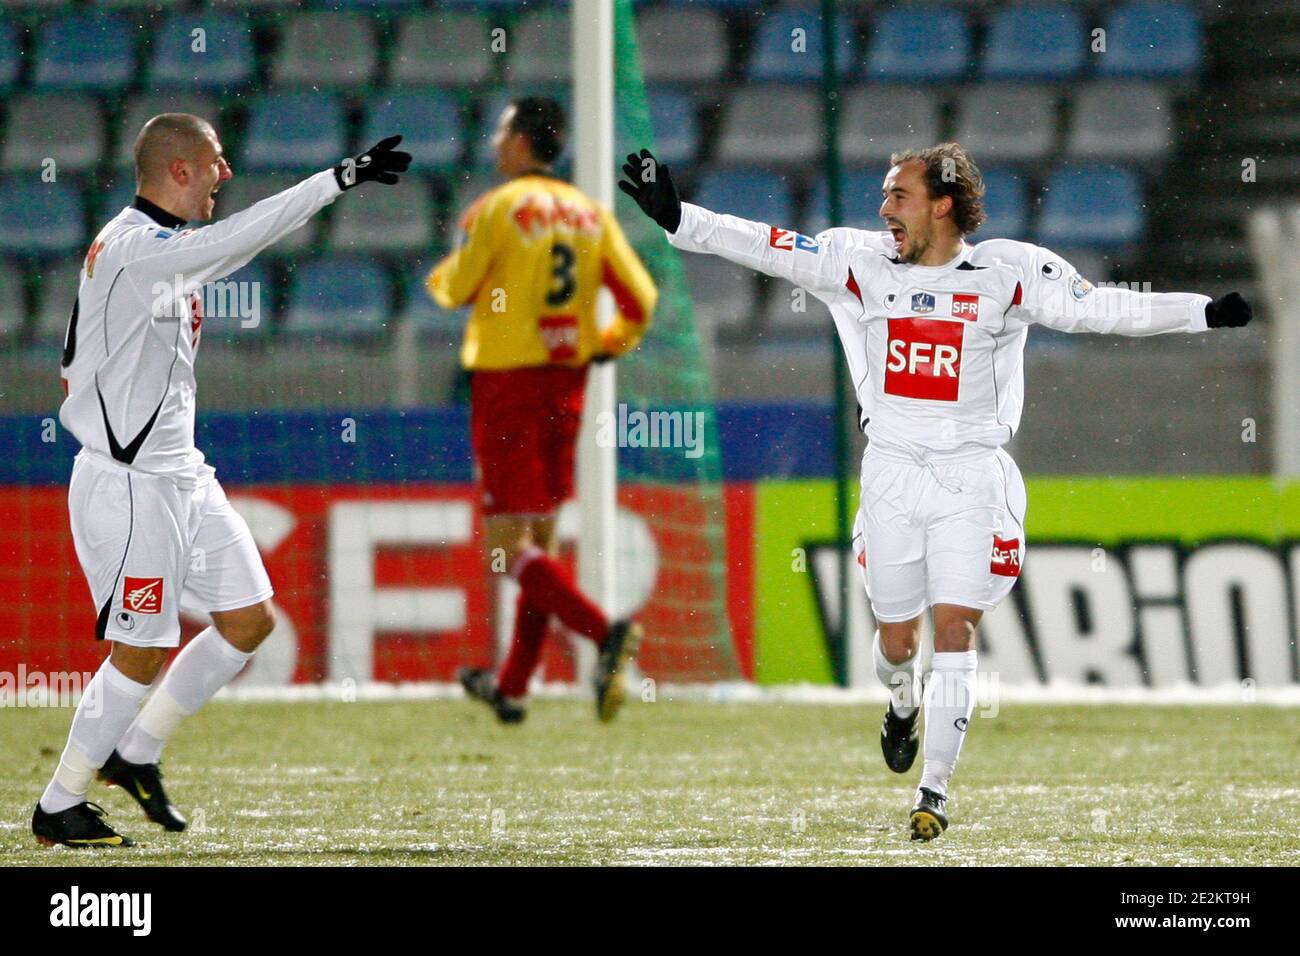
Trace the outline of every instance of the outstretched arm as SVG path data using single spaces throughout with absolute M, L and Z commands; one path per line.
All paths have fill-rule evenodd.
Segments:
M 397 174 L 408 169 L 411 155 L 392 149 L 400 142 L 401 136 L 390 137 L 355 159 L 350 159 L 331 170 L 323 171 L 213 225 L 171 234 L 165 238 L 147 240 L 149 252 L 134 258 L 125 270 L 139 292 L 151 300 L 156 282 L 175 283 L 178 274 L 183 288 L 175 290 L 177 295 L 187 295 L 202 285 L 231 274 L 276 241 L 305 224 L 319 210 L 332 202 L 343 191 L 370 180 L 390 184 L 398 182 Z
M 1049 250 L 1030 246 L 1029 252 L 1017 266 L 1021 277 L 1018 298 L 1011 309 L 1020 320 L 1067 332 L 1091 332 L 1138 336 L 1144 336 L 1174 332 L 1202 332 L 1209 328 L 1245 326 L 1252 318 L 1251 306 L 1237 293 L 1230 293 L 1216 300 L 1194 293 L 1157 293 L 1110 286 L 1095 286 L 1081 276 L 1073 266 Z
M 702 207 L 680 201 L 667 166 L 659 164 L 647 149 L 639 154 L 629 154 L 622 170 L 625 178 L 618 183 L 621 190 L 633 198 L 641 209 L 667 231 L 670 244 L 685 251 L 712 253 L 742 266 L 785 279 L 820 296 L 850 292 L 857 289 L 843 247 L 834 243 L 828 230 L 814 239 L 783 228 L 710 211 Z

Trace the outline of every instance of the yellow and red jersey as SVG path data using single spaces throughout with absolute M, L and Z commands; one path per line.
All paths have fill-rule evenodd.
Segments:
M 653 281 L 629 244 L 613 214 L 567 182 L 547 176 L 526 174 L 491 190 L 477 199 L 461 219 L 462 244 L 431 271 L 426 283 L 432 298 L 445 309 L 473 303 L 461 353 L 463 367 L 473 370 L 497 370 L 553 364 L 583 365 L 598 353 L 619 355 L 635 347 L 647 330 L 658 294 Z M 617 314 L 609 327 L 602 332 L 596 322 L 597 292 L 602 285 L 612 292 Z

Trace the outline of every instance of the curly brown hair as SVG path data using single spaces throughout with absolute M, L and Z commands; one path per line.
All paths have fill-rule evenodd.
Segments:
M 975 232 L 987 218 L 983 205 L 985 189 L 981 173 L 973 160 L 959 143 L 945 142 L 925 149 L 896 152 L 891 155 L 890 162 L 894 166 L 913 161 L 921 162 L 924 166 L 924 176 L 931 200 L 947 195 L 953 199 L 953 221 L 960 233 L 966 235 Z

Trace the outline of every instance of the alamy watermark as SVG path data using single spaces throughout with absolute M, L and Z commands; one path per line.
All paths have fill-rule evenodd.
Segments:
M 0 707 L 71 707 L 77 704 L 95 676 L 93 672 L 81 672 L 28 670 L 25 664 L 19 664 L 17 672 L 0 671 Z
M 701 411 L 632 410 L 624 403 L 619 403 L 616 413 L 607 411 L 597 414 L 597 431 L 596 442 L 600 448 L 662 448 L 683 449 L 685 458 L 698 459 L 704 454 L 705 413 Z

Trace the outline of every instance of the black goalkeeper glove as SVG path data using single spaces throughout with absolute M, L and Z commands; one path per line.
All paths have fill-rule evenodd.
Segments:
M 384 184 L 397 184 L 398 173 L 406 172 L 413 158 L 410 153 L 393 149 L 403 140 L 400 134 L 385 138 L 369 150 L 352 159 L 348 159 L 332 169 L 341 190 L 347 190 L 368 181 L 377 181 Z
M 681 204 L 667 167 L 659 163 L 648 150 L 642 149 L 639 156 L 630 152 L 621 170 L 628 179 L 618 181 L 619 188 L 636 202 L 643 212 L 670 233 L 675 233 L 681 221 Z
M 1212 301 L 1205 306 L 1206 323 L 1209 328 L 1233 327 L 1243 327 L 1251 321 L 1253 314 L 1250 304 L 1237 292 L 1231 292 Z

